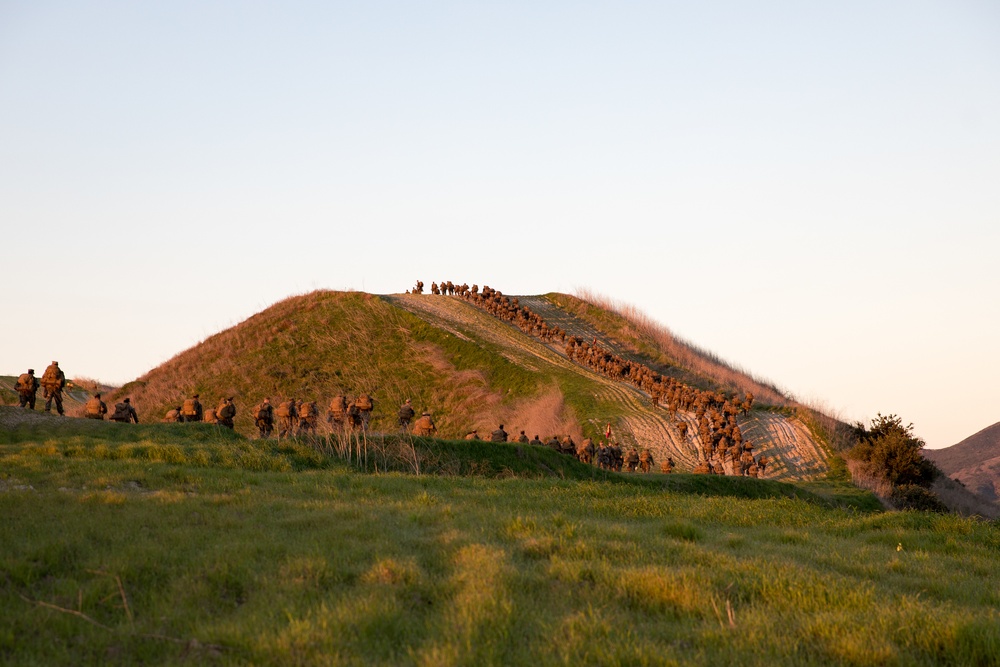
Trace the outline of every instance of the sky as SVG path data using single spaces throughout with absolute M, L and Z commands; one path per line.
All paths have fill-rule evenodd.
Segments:
M 932 448 L 949 446 L 1000 420 L 1000 3 L 967 1 L 561 2 L 72 2 L 0 0 L 0 224 L 7 285 L 0 292 L 0 374 L 15 374 L 59 360 L 67 375 L 123 383 L 287 296 L 324 288 L 400 293 L 421 279 L 487 284 L 508 294 L 589 291 L 635 306 L 685 339 L 850 422 L 895 412 Z

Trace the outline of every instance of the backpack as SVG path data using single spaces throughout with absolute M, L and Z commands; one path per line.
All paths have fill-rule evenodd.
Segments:
M 213 409 L 209 409 L 204 412 L 203 419 L 204 422 L 213 423 L 218 421 L 216 415 L 216 410 Z
M 61 386 L 60 372 L 57 366 L 50 366 L 46 368 L 41 380 L 42 384 L 48 388 Z
M 279 417 L 286 418 L 290 416 L 291 412 L 290 403 L 287 401 L 280 404 L 277 410 L 277 416 Z
M 315 415 L 315 404 L 312 402 L 306 402 L 301 405 L 299 409 L 299 416 L 302 418 L 306 418 L 311 417 Z
M 361 394 L 363 395 L 358 396 L 355 403 L 359 410 L 366 411 L 373 409 L 373 405 L 372 400 L 370 396 L 366 394 Z
M 129 415 L 128 406 L 124 403 L 116 403 L 115 406 L 115 410 L 110 419 L 116 421 L 129 421 Z
M 182 406 L 181 414 L 185 416 L 193 416 L 197 414 L 196 401 L 194 398 L 184 399 Z
M 255 409 L 254 414 L 254 419 L 256 420 L 267 419 L 270 415 L 270 410 L 267 409 L 271 406 L 264 407 L 266 405 L 262 404 Z
M 102 413 L 101 406 L 102 408 L 102 403 L 99 399 L 95 398 L 91 398 L 85 405 L 85 411 L 87 415 L 101 415 Z
M 23 392 L 27 393 L 32 391 L 34 389 L 32 381 L 32 376 L 26 373 L 20 375 L 17 381 L 17 389 L 19 392 Z

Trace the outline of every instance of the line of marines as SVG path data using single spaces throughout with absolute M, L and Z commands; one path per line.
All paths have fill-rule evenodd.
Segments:
M 63 391 L 67 385 L 65 373 L 59 366 L 58 361 L 52 361 L 39 379 L 31 368 L 17 378 L 16 387 L 19 398 L 19 407 L 35 410 L 38 388 L 43 389 L 44 412 L 51 412 L 53 406 L 60 416 L 66 416 L 63 400 Z M 138 423 L 138 416 L 128 397 L 115 405 L 115 411 L 107 417 L 113 421 L 131 423 Z M 108 413 L 108 408 L 98 391 L 84 404 L 84 414 L 86 418 L 103 420 Z
M 517 297 L 506 297 L 498 290 L 485 286 L 480 290 L 478 286 L 443 281 L 431 284 L 431 293 L 437 295 L 456 295 L 503 321 L 513 324 L 529 335 L 538 337 L 545 343 L 560 342 L 564 344 L 563 351 L 568 358 L 615 381 L 631 385 L 649 394 L 654 408 L 662 406 L 674 417 L 674 425 L 682 441 L 686 441 L 689 431 L 689 425 L 678 415 L 679 411 L 694 412 L 698 428 L 697 433 L 702 443 L 702 462 L 694 472 L 722 472 L 722 463 L 712 464 L 713 454 L 723 458 L 728 452 L 734 470 L 743 475 L 755 476 L 763 472 L 767 463 L 765 458 L 754 459 L 749 443 L 742 443 L 736 415 L 747 416 L 754 403 L 754 395 L 746 391 L 743 398 L 718 391 L 702 390 L 660 373 L 635 360 L 625 358 L 602 346 L 596 339 L 588 342 L 546 322 L 543 318 L 526 306 L 521 305 Z M 423 283 L 419 280 L 411 293 L 423 293 Z

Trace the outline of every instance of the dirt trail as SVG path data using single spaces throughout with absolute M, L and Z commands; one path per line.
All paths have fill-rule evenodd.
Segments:
M 555 366 L 584 377 L 595 385 L 595 393 L 601 400 L 609 400 L 622 406 L 614 436 L 624 444 L 650 448 L 657 463 L 670 455 L 682 470 L 690 470 L 698 464 L 701 450 L 696 419 L 692 413 L 679 413 L 676 418 L 688 423 L 688 436 L 683 439 L 666 410 L 652 406 L 648 396 L 630 385 L 614 381 L 568 359 L 559 344 L 546 344 L 457 297 L 430 295 L 391 295 L 382 298 L 463 339 L 479 338 L 495 346 L 498 352 L 511 361 L 536 372 L 546 373 L 546 367 Z M 825 452 L 803 423 L 791 418 L 757 410 L 740 421 L 741 431 L 754 445 L 754 455 L 766 455 L 770 461 L 766 473 L 767 478 L 807 479 L 826 472 Z M 519 303 L 540 315 L 547 323 L 559 326 L 569 333 L 589 341 L 596 338 L 602 346 L 625 358 L 642 361 L 617 341 L 607 338 L 588 323 L 560 309 L 541 296 L 518 296 Z M 725 463 L 727 473 L 732 474 L 732 465 Z M 601 431 L 605 425 L 591 420 Z

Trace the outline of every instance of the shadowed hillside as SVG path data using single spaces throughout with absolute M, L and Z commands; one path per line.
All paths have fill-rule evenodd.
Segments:
M 1000 438 L 1000 422 L 984 429 L 953 446 L 935 450 L 923 449 L 924 456 L 935 463 L 947 476 L 963 483 L 967 488 L 986 499 L 996 502 L 1000 496 Z
M 671 455 L 682 470 L 696 467 L 701 451 L 695 414 L 681 411 L 675 417 L 652 405 L 648 395 L 630 385 L 614 381 L 569 359 L 559 343 L 543 342 L 457 297 L 407 294 L 381 297 L 364 293 L 319 291 L 285 300 L 186 351 L 122 388 L 114 397 L 131 395 L 143 420 L 157 420 L 191 394 L 199 393 L 206 408 L 215 407 L 223 396 L 235 396 L 237 431 L 253 435 L 251 409 L 267 395 L 273 403 L 288 397 L 317 401 L 324 414 L 331 397 L 337 394 L 371 393 L 377 401 L 373 424 L 376 431 L 395 431 L 397 407 L 408 397 L 418 412 L 425 409 L 433 413 L 441 436 L 457 438 L 475 427 L 485 437 L 501 422 L 513 437 L 522 429 L 530 436 L 571 435 L 578 443 L 583 437 L 600 438 L 610 423 L 614 438 L 625 446 L 649 447 L 657 462 Z M 821 428 L 810 415 L 790 407 L 769 405 L 766 399 L 740 420 L 740 428 L 759 454 L 771 459 L 766 477 L 811 478 L 826 471 L 826 450 L 820 442 Z M 546 318 L 573 326 L 574 330 L 692 385 L 713 390 L 737 390 L 685 367 L 642 337 L 628 338 L 628 321 L 613 312 L 602 315 L 590 305 L 585 317 L 570 311 L 583 302 L 563 295 L 523 298 Z M 688 423 L 687 435 L 677 430 L 680 422 Z

